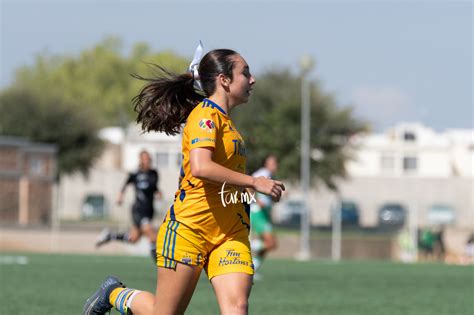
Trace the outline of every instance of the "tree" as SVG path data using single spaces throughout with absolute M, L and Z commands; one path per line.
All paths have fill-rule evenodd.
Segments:
M 146 43 L 136 43 L 128 55 L 123 55 L 121 41 L 114 37 L 109 37 L 91 48 L 85 50 L 78 55 L 52 55 L 45 53 L 38 55 L 34 64 L 21 67 L 16 73 L 15 78 L 11 85 L 0 93 L 0 134 L 5 134 L 25 137 L 31 140 L 55 143 L 59 146 L 59 169 L 61 173 L 70 173 L 77 170 L 86 173 L 100 153 L 102 146 L 101 142 L 97 137 L 97 133 L 101 127 L 116 125 L 125 127 L 135 119 L 131 99 L 138 93 L 144 82 L 132 78 L 130 74 L 136 73 L 145 77 L 153 75 L 148 63 L 156 63 L 164 66 L 171 71 L 184 72 L 189 61 L 169 51 L 153 52 Z
M 248 154 L 248 166 L 251 171 L 260 167 L 264 157 L 269 154 L 275 154 L 279 159 L 279 178 L 298 179 L 300 174 L 301 102 L 301 79 L 286 70 L 274 70 L 260 75 L 249 104 L 235 113 L 236 124 L 244 136 Z M 366 129 L 366 125 L 354 117 L 350 108 L 342 108 L 338 107 L 333 97 L 321 90 L 318 84 L 313 83 L 311 87 L 311 145 L 313 157 L 311 161 L 312 176 L 320 180 L 331 189 L 336 189 L 335 178 L 346 176 L 345 163 L 350 158 L 353 147 L 348 140 L 353 135 Z
M 37 56 L 34 64 L 21 67 L 16 73 L 15 79 L 11 87 L 21 87 L 34 91 L 37 95 L 42 94 L 46 97 L 59 97 L 66 102 L 81 103 L 95 113 L 101 125 L 106 126 L 114 125 L 125 126 L 135 118 L 131 101 L 144 83 L 131 77 L 130 74 L 137 73 L 143 76 L 151 75 L 151 71 L 147 63 L 156 63 L 164 66 L 171 71 L 182 72 L 186 70 L 189 61 L 169 51 L 164 51 L 157 53 L 152 52 L 148 45 L 143 43 L 137 43 L 128 55 L 124 55 L 121 41 L 114 37 L 109 37 L 91 48 L 85 50 L 76 56 L 63 55 L 53 56 L 45 53 Z
M 71 173 L 75 171 L 86 173 L 96 158 L 100 155 L 102 148 L 102 142 L 97 136 L 99 125 L 94 113 L 78 103 L 69 103 L 57 96 L 50 96 L 38 95 L 33 91 L 26 89 L 9 89 L 0 93 L 0 134 L 23 137 L 34 141 L 58 144 L 58 165 L 59 173 Z

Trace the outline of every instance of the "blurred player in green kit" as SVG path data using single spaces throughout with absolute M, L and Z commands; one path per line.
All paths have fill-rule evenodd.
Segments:
M 260 267 L 266 254 L 277 247 L 277 242 L 275 234 L 273 232 L 273 227 L 271 221 L 271 212 L 273 204 L 272 197 L 261 193 L 256 193 L 256 201 L 250 205 L 251 234 L 253 239 L 251 242 L 251 246 L 254 266 L 256 272 Z M 263 162 L 263 166 L 251 175 L 257 177 L 262 176 L 271 179 L 276 172 L 278 167 L 277 158 L 273 155 L 268 155 Z M 255 280 L 259 280 L 263 277 L 257 273 L 253 276 Z

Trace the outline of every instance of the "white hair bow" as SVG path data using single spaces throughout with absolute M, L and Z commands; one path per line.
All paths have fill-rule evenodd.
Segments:
M 191 63 L 188 68 L 188 71 L 191 72 L 195 81 L 195 85 L 198 89 L 202 90 L 198 69 L 200 61 L 201 61 L 203 53 L 203 46 L 201 40 L 200 40 L 198 45 L 195 51 L 193 59 Z

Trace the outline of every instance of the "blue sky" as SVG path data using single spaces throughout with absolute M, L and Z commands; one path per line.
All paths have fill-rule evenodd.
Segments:
M 121 37 L 127 49 L 139 41 L 146 41 L 154 50 L 171 49 L 183 56 L 191 58 L 198 39 L 203 40 L 206 49 L 227 47 L 239 51 L 246 58 L 255 74 L 273 67 L 290 67 L 295 72 L 299 71 L 298 62 L 303 54 L 310 54 L 317 62 L 311 76 L 322 84 L 324 90 L 333 94 L 341 105 L 354 107 L 357 115 L 371 121 L 376 129 L 383 129 L 401 121 L 418 121 L 438 130 L 449 128 L 474 128 L 472 80 L 473 20 L 473 5 L 471 1 L 215 1 L 71 1 L 45 1 L 1 0 L 1 76 L 0 85 L 3 89 L 11 82 L 16 68 L 33 62 L 36 54 L 43 52 L 58 54 L 76 54 L 100 41 L 109 34 Z

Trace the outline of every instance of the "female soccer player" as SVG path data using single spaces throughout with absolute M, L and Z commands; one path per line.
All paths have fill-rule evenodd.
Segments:
M 251 210 L 250 215 L 252 231 L 254 238 L 251 243 L 251 248 L 254 254 L 253 259 L 254 267 L 256 272 L 254 276 L 255 280 L 261 279 L 261 275 L 257 273 L 267 253 L 277 248 L 277 240 L 273 230 L 271 219 L 272 203 L 273 203 L 270 197 L 260 193 L 256 193 L 256 202 L 251 204 L 250 209 Z M 278 169 L 278 162 L 276 156 L 272 155 L 267 155 L 264 160 L 262 167 L 252 174 L 252 176 L 257 177 L 262 176 L 268 178 L 272 178 Z
M 179 189 L 157 236 L 157 258 L 158 272 L 156 294 L 127 288 L 116 277 L 108 277 L 84 305 L 84 314 L 103 314 L 114 307 L 123 314 L 184 314 L 192 296 L 202 270 L 206 271 L 214 290 L 222 314 L 248 314 L 248 300 L 252 283 L 253 267 L 249 241 L 249 216 L 240 200 L 244 197 L 246 188 L 269 195 L 276 201 L 280 199 L 284 186 L 281 182 L 266 178 L 246 175 L 246 152 L 244 142 L 228 114 L 239 105 L 247 102 L 255 81 L 245 60 L 237 52 L 226 49 L 218 49 L 207 53 L 199 63 L 198 69 L 181 75 L 172 75 L 162 68 L 163 76 L 150 80 L 135 99 L 135 109 L 138 114 L 137 120 L 145 131 L 155 131 L 173 134 L 180 132 L 182 124 L 186 123 L 183 131 L 182 144 L 183 161 Z M 206 98 L 195 91 L 194 86 L 198 79 Z
M 154 215 L 154 196 L 157 195 L 161 199 L 161 193 L 158 188 L 158 182 L 159 176 L 157 171 L 151 167 L 152 162 L 150 154 L 146 151 L 141 151 L 139 155 L 139 168 L 137 172 L 130 173 L 119 194 L 117 200 L 117 204 L 120 205 L 123 203 L 124 194 L 128 185 L 131 184 L 135 187 L 135 201 L 132 207 L 132 215 L 133 225 L 129 232 L 112 232 L 107 229 L 103 230 L 96 243 L 97 248 L 113 240 L 134 244 L 144 235 L 149 239 L 150 243 L 152 259 L 156 260 L 156 248 L 155 244 L 156 238 L 156 231 L 152 224 L 152 220 Z

